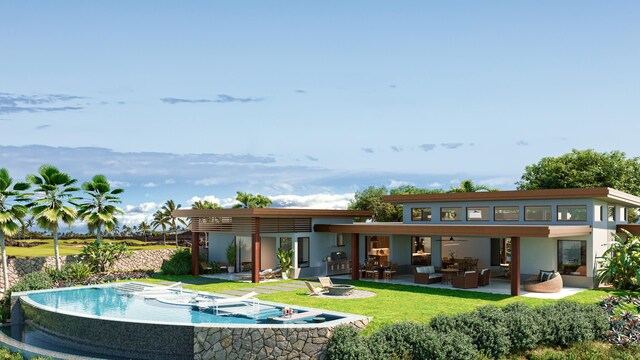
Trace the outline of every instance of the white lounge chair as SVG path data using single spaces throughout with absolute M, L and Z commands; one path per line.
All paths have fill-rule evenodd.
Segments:
M 182 291 L 182 281 L 168 286 L 157 286 L 147 287 L 138 293 L 148 298 L 152 297 L 156 295 L 175 294 L 174 289 L 175 291 L 178 287 L 181 293 Z
M 255 306 L 257 301 L 254 297 L 259 293 L 252 291 L 239 297 L 233 297 L 217 298 L 212 300 L 212 306 L 215 310 L 216 315 L 218 314 L 220 305 L 228 305 L 241 303 L 251 301 L 252 305 Z

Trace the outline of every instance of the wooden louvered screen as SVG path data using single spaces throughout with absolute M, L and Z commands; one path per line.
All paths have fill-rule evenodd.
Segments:
M 250 234 L 254 232 L 255 222 L 255 218 L 241 217 L 214 217 L 212 218 L 192 218 L 190 229 L 194 232 L 228 232 L 244 234 Z M 260 233 L 281 233 L 308 232 L 312 232 L 311 218 L 260 218 Z

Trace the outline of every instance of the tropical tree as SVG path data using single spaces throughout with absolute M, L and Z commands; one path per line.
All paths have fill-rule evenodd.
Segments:
M 117 195 L 124 192 L 122 188 L 111 189 L 111 186 L 104 175 L 95 175 L 91 181 L 82 183 L 82 188 L 87 196 L 85 202 L 78 205 L 78 217 L 86 222 L 90 230 L 95 230 L 96 236 L 96 241 L 100 244 L 103 226 L 106 231 L 110 231 L 118 224 L 118 220 L 115 215 L 125 213 L 113 205 L 121 202 Z
M 159 227 L 161 227 L 162 231 L 163 239 L 163 245 L 167 246 L 166 245 L 166 229 L 170 224 L 171 217 L 166 215 L 162 210 L 158 210 L 154 213 L 153 217 L 153 221 L 152 219 L 151 225 L 154 230 L 158 228 Z
M 269 206 L 272 204 L 272 200 L 265 196 L 258 194 L 259 195 L 254 195 L 250 193 L 246 193 L 237 191 L 236 201 L 239 202 L 232 207 L 237 208 L 264 208 Z
M 112 239 L 115 240 L 116 234 L 119 233 L 120 228 L 119 224 L 115 224 L 113 228 L 112 228 L 110 232 L 112 236 Z
M 442 189 L 425 189 L 416 187 L 412 185 L 405 185 L 389 190 L 384 186 L 377 187 L 371 186 L 361 191 L 356 191 L 354 198 L 348 205 L 348 210 L 367 210 L 373 213 L 371 220 L 377 222 L 397 222 L 402 221 L 403 213 L 401 205 L 388 203 L 383 200 L 383 196 L 391 195 L 422 194 L 443 193 Z M 356 219 L 359 221 L 363 221 L 367 219 Z
M 26 239 L 26 236 L 29 231 L 30 234 L 30 227 L 34 225 L 33 217 L 22 221 L 20 227 L 20 233 L 21 237 L 23 240 Z
M 27 181 L 36 186 L 35 192 L 36 196 L 32 203 L 29 204 L 31 212 L 40 228 L 50 230 L 53 236 L 54 242 L 54 249 L 56 269 L 60 271 L 60 265 L 58 241 L 58 234 L 59 222 L 61 221 L 71 226 L 76 217 L 76 210 L 71 206 L 78 198 L 74 197 L 74 193 L 80 189 L 73 186 L 78 180 L 72 179 L 68 174 L 60 172 L 58 169 L 50 165 L 43 165 L 38 170 L 39 176 L 31 174 L 27 176 Z
M 192 206 L 193 209 L 221 209 L 222 207 L 217 203 L 207 200 L 202 201 L 198 200 L 193 203 Z M 205 232 L 205 240 L 208 245 L 208 232 Z M 207 219 L 206 219 L 203 221 L 211 221 Z
M 608 283 L 613 285 L 616 289 L 625 290 L 632 290 L 640 288 L 640 237 L 632 234 L 626 230 L 622 229 L 626 236 L 621 237 L 613 232 L 613 240 L 609 247 L 598 261 L 600 267 L 597 272 L 597 279 L 599 283 Z
M 26 206 L 16 203 L 22 201 L 28 201 L 27 194 L 22 193 L 31 186 L 27 183 L 21 182 L 13 183 L 13 179 L 10 176 L 8 170 L 4 168 L 0 168 L 0 245 L 2 257 L 3 281 L 5 293 L 9 286 L 8 277 L 7 260 L 5 239 L 5 235 L 11 237 L 18 233 L 19 229 L 19 224 L 23 224 L 22 219 L 27 215 L 28 210 Z
M 145 241 L 147 240 L 146 233 L 150 231 L 151 227 L 150 226 L 147 222 L 144 221 L 139 224 L 138 228 L 142 235 Z
M 186 226 L 186 222 L 183 219 L 174 217 L 172 214 L 172 212 L 182 207 L 178 203 L 177 206 L 173 200 L 168 200 L 164 205 L 162 209 L 166 216 L 170 217 L 169 223 L 175 235 L 176 247 L 178 244 L 178 225 L 180 224 Z
M 452 187 L 448 192 L 452 193 L 461 192 L 468 192 L 487 191 L 491 192 L 498 191 L 500 190 L 496 188 L 491 188 L 487 186 L 483 185 L 475 185 L 471 179 L 467 179 L 462 181 L 459 187 Z

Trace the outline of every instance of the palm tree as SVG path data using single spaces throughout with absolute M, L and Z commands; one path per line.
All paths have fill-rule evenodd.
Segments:
M 34 225 L 35 227 L 35 221 L 33 217 L 28 218 L 23 224 L 24 229 L 29 233 L 29 240 L 33 239 L 32 238 L 32 233 L 31 229 Z
M 192 204 L 192 209 L 220 209 L 223 207 L 218 204 L 208 200 L 203 200 L 205 201 L 197 201 Z M 208 232 L 205 232 L 205 240 L 208 245 Z M 212 219 L 206 219 L 203 221 L 209 222 L 210 224 L 211 220 Z
M 469 179 L 462 181 L 460 186 L 458 187 L 452 187 L 449 191 L 450 193 L 457 192 L 468 192 L 487 191 L 492 192 L 499 191 L 499 189 L 493 188 L 483 185 L 477 185 L 473 183 L 473 180 Z
M 144 239 L 145 242 L 147 240 L 146 235 L 149 230 L 150 230 L 150 225 L 146 222 L 144 221 L 140 223 L 138 227 L 139 231 L 141 232 Z
M 158 210 L 154 213 L 153 217 L 153 221 L 152 219 L 151 225 L 154 230 L 158 228 L 159 227 L 161 227 L 163 236 L 163 245 L 167 246 L 166 245 L 166 229 L 170 224 L 170 217 L 165 215 L 165 214 L 162 210 Z
M 120 187 L 112 190 L 109 183 L 104 175 L 95 175 L 91 181 L 82 183 L 82 188 L 88 197 L 85 202 L 79 205 L 78 218 L 83 219 L 87 224 L 91 230 L 95 230 L 96 236 L 96 241 L 100 244 L 103 225 L 106 231 L 110 231 L 119 223 L 115 215 L 125 213 L 113 205 L 121 202 L 117 195 L 125 192 Z
M 125 237 L 130 235 L 131 233 L 132 235 L 132 228 L 125 224 L 125 225 L 122 226 L 122 231 L 121 229 L 120 235 Z
M 168 200 L 162 208 L 165 214 L 170 217 L 170 223 L 171 227 L 174 232 L 175 236 L 176 246 L 178 245 L 178 224 L 187 225 L 183 219 L 174 217 L 171 213 L 181 207 L 180 203 L 176 205 L 173 200 Z
M 119 224 L 115 224 L 112 230 L 110 231 L 112 236 L 112 239 L 115 240 L 115 237 L 118 232 L 119 232 L 120 228 Z
M 51 231 L 54 239 L 54 248 L 56 269 L 60 271 L 60 265 L 58 241 L 58 233 L 59 221 L 62 221 L 71 226 L 76 218 L 76 211 L 72 206 L 74 201 L 79 199 L 72 196 L 79 188 L 73 186 L 78 180 L 72 179 L 68 174 L 60 172 L 58 169 L 50 165 L 42 165 L 38 171 L 40 176 L 32 174 L 27 176 L 27 180 L 38 187 L 35 190 L 37 197 L 30 205 L 32 214 L 40 227 Z
M 0 168 L 0 245 L 2 257 L 3 278 L 4 290 L 6 292 L 9 286 L 8 275 L 5 236 L 13 236 L 18 233 L 19 229 L 18 223 L 23 224 L 22 218 L 27 215 L 28 210 L 25 206 L 15 203 L 21 201 L 28 201 L 27 194 L 22 193 L 31 186 L 27 183 L 21 182 L 15 183 L 12 187 L 13 180 L 10 176 L 8 170 L 4 168 Z
M 269 198 L 259 194 L 258 195 L 254 195 L 250 193 L 246 193 L 237 191 L 236 201 L 239 202 L 232 207 L 237 208 L 264 208 L 269 206 L 273 203 Z

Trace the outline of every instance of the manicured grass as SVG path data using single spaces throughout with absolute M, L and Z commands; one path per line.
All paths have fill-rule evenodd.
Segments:
M 47 242 L 44 244 L 32 247 L 21 247 L 7 246 L 7 256 L 24 257 L 33 257 L 54 256 L 54 251 L 53 240 L 47 239 L 39 239 L 35 240 L 19 240 L 23 242 L 31 243 L 36 242 Z M 94 239 L 71 239 L 67 240 L 59 240 L 59 247 L 60 255 L 73 255 L 81 253 L 84 246 L 90 244 L 96 240 Z M 130 251 L 148 250 L 167 249 L 175 248 L 175 245 L 156 245 L 142 246 L 144 242 L 132 239 L 122 240 L 115 240 L 104 239 L 105 242 L 113 242 L 117 243 L 124 242 L 138 244 L 141 246 L 129 246 Z
M 320 298 L 307 295 L 306 289 L 279 292 L 271 294 L 262 294 L 257 297 L 263 300 L 357 314 L 374 317 L 363 333 L 368 334 L 385 325 L 404 320 L 420 322 L 427 322 L 437 314 L 453 314 L 470 311 L 479 306 L 488 305 L 502 306 L 515 302 L 521 302 L 534 306 L 552 302 L 557 300 L 551 300 L 482 293 L 469 291 L 442 289 L 404 285 L 355 281 L 350 283 L 356 285 L 358 289 L 377 293 L 374 297 L 362 299 L 342 299 Z M 625 292 L 609 290 L 587 290 L 564 299 L 585 303 L 596 303 L 603 297 L 610 294 L 621 295 L 639 295 L 639 293 Z M 184 286 L 190 289 L 215 293 L 223 290 L 254 287 L 260 284 L 225 281 L 202 285 L 192 284 Z M 182 281 L 186 283 L 198 281 L 198 277 L 188 276 L 157 276 L 143 281 L 155 283 L 163 281 Z

